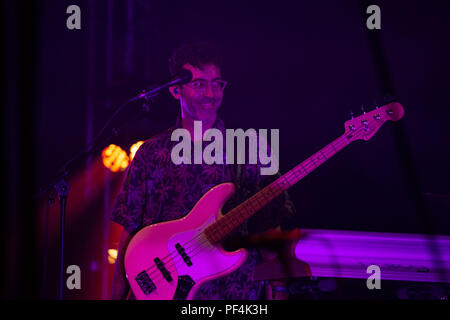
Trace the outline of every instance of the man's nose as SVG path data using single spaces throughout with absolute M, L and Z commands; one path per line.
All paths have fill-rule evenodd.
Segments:
M 205 96 L 209 97 L 213 97 L 215 95 L 211 85 L 209 83 L 206 87 L 204 94 Z

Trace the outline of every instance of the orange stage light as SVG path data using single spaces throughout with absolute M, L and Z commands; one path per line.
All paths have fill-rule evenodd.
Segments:
M 109 249 L 108 252 L 108 261 L 110 264 L 114 264 L 117 258 L 118 251 L 115 249 Z
M 137 142 L 131 146 L 130 151 L 130 155 L 129 157 L 131 162 L 133 160 L 134 156 L 139 148 L 144 142 L 145 141 L 139 141 Z
M 128 156 L 125 151 L 118 146 L 112 144 L 105 148 L 102 152 L 102 160 L 105 167 L 109 168 L 112 172 L 124 171 L 128 167 L 130 160 Z

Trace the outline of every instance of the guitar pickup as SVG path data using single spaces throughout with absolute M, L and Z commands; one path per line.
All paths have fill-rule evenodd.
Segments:
M 192 267 L 192 262 L 190 258 L 186 253 L 184 248 L 178 243 L 175 246 L 178 252 L 181 256 L 186 265 L 190 267 L 191 265 Z
M 163 262 L 159 258 L 155 258 L 154 261 L 156 265 L 162 274 L 164 278 L 167 282 L 171 282 L 173 280 L 170 274 L 170 273 L 165 266 Z
M 144 293 L 146 295 L 148 295 L 155 290 L 156 290 L 156 286 L 152 280 L 150 278 L 146 271 L 145 270 L 141 272 L 135 277 L 135 279 L 141 289 Z

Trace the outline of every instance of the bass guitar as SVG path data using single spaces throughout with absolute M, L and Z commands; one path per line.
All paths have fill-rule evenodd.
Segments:
M 180 297 L 190 299 L 194 297 L 196 290 L 205 282 L 229 274 L 241 266 L 247 258 L 247 250 L 242 248 L 232 252 L 225 251 L 219 243 L 232 231 L 283 192 L 305 177 L 352 142 L 359 140 L 369 140 L 386 121 L 398 121 L 404 116 L 404 109 L 400 103 L 392 102 L 345 122 L 345 133 L 239 205 L 225 215 L 221 214 L 221 208 L 234 193 L 234 184 L 226 183 L 215 186 L 205 193 L 188 214 L 180 219 L 155 224 L 143 228 L 130 240 L 125 255 L 125 271 L 131 289 L 138 300 L 168 300 Z M 179 293 L 179 284 L 182 281 L 189 284 L 189 290 Z

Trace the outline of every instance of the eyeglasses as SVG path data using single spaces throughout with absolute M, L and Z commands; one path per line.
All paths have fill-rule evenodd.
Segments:
M 206 80 L 199 79 L 186 84 L 188 86 L 192 89 L 197 92 L 205 92 L 208 86 L 208 83 L 210 83 L 212 90 L 217 91 L 223 91 L 227 85 L 227 81 L 221 80 L 215 80 L 211 82 L 210 82 Z

